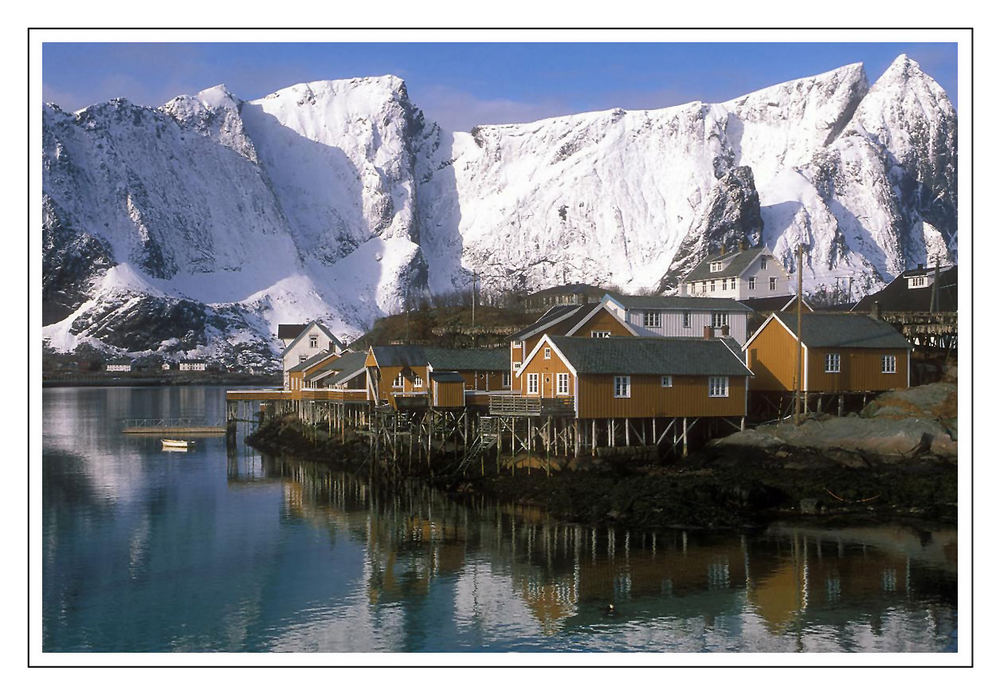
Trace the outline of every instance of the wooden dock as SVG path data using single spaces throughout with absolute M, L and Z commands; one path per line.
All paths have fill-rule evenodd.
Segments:
M 226 425 L 215 425 L 196 422 L 189 418 L 142 418 L 122 420 L 122 433 L 134 435 L 196 437 L 221 436 L 226 434 Z

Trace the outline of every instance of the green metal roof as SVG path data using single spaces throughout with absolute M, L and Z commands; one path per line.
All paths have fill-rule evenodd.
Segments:
M 737 355 L 720 339 L 680 338 L 615 337 L 600 339 L 552 336 L 551 341 L 579 374 L 622 374 L 699 375 L 744 376 L 752 374 Z
M 375 357 L 380 367 L 393 366 L 407 366 L 412 367 L 429 365 L 435 370 L 492 371 L 509 369 L 509 352 L 506 348 L 492 349 L 454 349 L 425 346 L 402 346 L 374 346 Z
M 741 251 L 736 251 L 721 255 L 708 256 L 696 266 L 688 275 L 683 278 L 682 282 L 687 283 L 697 281 L 739 276 L 761 252 L 770 253 L 766 246 L 759 246 Z M 721 261 L 725 264 L 721 270 L 714 272 L 710 271 L 711 263 Z M 779 262 L 775 260 L 771 262 Z
M 464 382 L 463 378 L 459 373 L 451 371 L 446 372 L 432 372 L 430 378 L 434 381 L 441 383 L 455 383 Z
M 595 307 L 597 303 L 590 303 L 581 305 L 556 305 L 550 309 L 532 324 L 508 337 L 511 342 L 519 341 L 531 335 L 539 332 L 543 327 L 562 322 L 574 316 L 579 320 Z
M 802 341 L 808 347 L 841 347 L 903 349 L 911 347 L 905 337 L 889 324 L 862 314 L 802 313 Z M 786 327 L 794 333 L 797 325 L 796 312 L 785 312 L 776 315 Z

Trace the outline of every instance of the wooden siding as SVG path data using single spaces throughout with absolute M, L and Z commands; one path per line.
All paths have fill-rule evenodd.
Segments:
M 442 408 L 459 408 L 465 406 L 465 384 L 458 382 L 433 382 L 432 390 L 433 398 L 433 406 Z
M 493 391 L 506 390 L 503 386 L 503 378 L 506 371 L 500 370 L 474 371 L 464 370 L 457 372 L 463 377 L 466 389 L 471 390 Z
M 907 388 L 908 357 L 908 349 L 822 348 L 810 348 L 808 352 L 808 375 L 805 385 L 808 392 L 878 391 Z M 840 354 L 840 373 L 825 373 L 826 355 L 830 353 Z M 896 359 L 896 372 L 888 374 L 882 373 L 882 355 L 893 355 Z
M 521 387 L 517 390 L 522 396 L 535 395 L 545 398 L 553 398 L 558 395 L 572 397 L 575 393 L 574 377 L 571 370 L 560 358 L 557 352 L 553 347 L 549 360 L 544 358 L 544 345 L 535 355 L 522 372 L 521 379 Z M 557 375 L 561 373 L 569 374 L 569 394 L 556 394 Z M 528 394 L 528 373 L 535 373 L 539 375 L 539 394 Z
M 661 315 L 661 326 L 656 328 L 643 327 L 643 316 L 645 312 L 641 310 L 632 310 L 627 313 L 627 320 L 640 336 L 681 337 L 696 337 L 700 338 L 704 336 L 704 327 L 712 325 L 712 311 L 702 310 L 689 310 L 689 327 L 683 327 L 683 310 L 667 310 L 662 309 L 649 311 L 659 311 Z M 742 344 L 747 338 L 746 331 L 747 313 L 728 312 L 729 330 L 732 337 Z M 714 335 L 722 335 L 717 330 Z
M 796 340 L 777 320 L 772 320 L 747 347 L 748 366 L 755 376 L 751 380 L 751 391 L 794 391 L 795 360 Z M 803 365 L 805 361 L 805 349 L 803 349 Z
M 426 366 L 414 367 L 405 367 L 397 365 L 382 367 L 380 371 L 379 392 L 380 399 L 387 400 L 390 393 L 399 394 L 424 394 L 428 393 L 428 379 Z M 394 379 L 404 370 L 413 373 L 408 377 L 404 377 L 402 388 L 392 386 Z M 412 380 L 417 377 L 422 378 L 422 386 L 416 388 Z
M 802 386 L 809 392 L 842 392 L 879 391 L 906 388 L 908 383 L 908 349 L 842 348 L 813 347 L 803 349 L 803 371 L 807 376 Z M 755 375 L 751 382 L 751 391 L 794 391 L 796 339 L 776 320 L 772 320 L 747 347 L 748 365 Z M 826 357 L 830 353 L 840 354 L 840 373 L 825 373 Z M 881 357 L 888 354 L 896 356 L 896 374 L 882 374 Z
M 602 375 L 586 374 L 579 377 L 580 392 L 578 418 L 647 417 L 686 417 L 743 416 L 746 412 L 746 378 L 741 376 L 729 376 L 729 395 L 725 397 L 709 397 L 708 376 L 672 376 L 673 387 L 661 386 L 661 375 L 620 375 L 630 377 L 630 398 L 614 398 L 614 375 Z
M 617 318 L 608 311 L 606 307 L 602 307 L 599 311 L 572 335 L 583 337 L 591 337 L 591 331 L 610 331 L 612 336 L 628 336 L 632 335 L 621 323 Z

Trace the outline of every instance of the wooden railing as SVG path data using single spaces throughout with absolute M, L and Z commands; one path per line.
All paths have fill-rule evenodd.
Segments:
M 543 398 L 535 396 L 498 395 L 489 397 L 490 415 L 511 415 L 540 416 L 544 415 L 561 416 L 573 415 L 575 412 L 572 397 Z

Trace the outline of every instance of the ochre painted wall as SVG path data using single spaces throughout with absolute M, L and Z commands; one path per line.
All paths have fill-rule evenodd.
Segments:
M 517 391 L 521 396 L 538 396 L 546 398 L 561 397 L 572 397 L 575 393 L 574 377 L 570 369 L 559 357 L 557 351 L 553 348 L 549 359 L 544 359 L 545 347 L 543 346 L 535 355 L 521 373 L 520 387 Z M 561 373 L 568 374 L 569 382 L 569 394 L 556 394 L 557 375 Z M 539 377 L 539 392 L 535 394 L 528 394 L 528 373 L 537 373 Z
M 742 376 L 729 376 L 729 391 L 727 397 L 709 397 L 708 375 L 686 376 L 672 375 L 672 387 L 661 386 L 661 375 L 622 375 L 631 377 L 629 398 L 614 398 L 614 375 L 603 375 L 586 374 L 579 377 L 579 417 L 584 418 L 741 416 L 745 415 L 746 397 L 746 378 Z
M 612 336 L 628 336 L 632 335 L 606 308 L 602 307 L 598 312 L 579 329 L 573 333 L 574 336 L 590 338 L 592 331 L 610 331 Z

